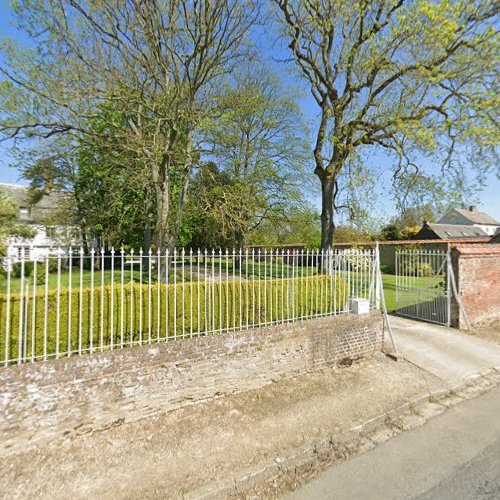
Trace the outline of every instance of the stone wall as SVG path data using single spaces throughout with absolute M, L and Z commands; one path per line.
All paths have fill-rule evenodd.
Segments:
M 168 411 L 224 394 L 258 388 L 280 377 L 316 369 L 369 355 L 381 349 L 383 340 L 383 327 L 380 313 L 374 312 L 367 315 L 344 315 L 281 325 L 273 327 L 175 341 L 89 355 L 62 359 L 0 369 L 0 453 L 12 447 L 26 447 L 40 441 L 66 435 L 88 432 L 143 418 L 160 411 Z
M 484 244 L 480 245 L 460 245 L 453 249 L 452 256 L 455 278 L 460 298 L 470 322 L 474 324 L 486 320 L 500 318 L 500 246 L 491 244 Z M 452 304 L 451 325 L 463 329 L 466 325 L 465 318 L 459 307 L 457 301 L 453 299 Z

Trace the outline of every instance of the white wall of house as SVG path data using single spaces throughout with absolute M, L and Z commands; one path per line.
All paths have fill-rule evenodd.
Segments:
M 18 262 L 24 256 L 24 260 L 41 260 L 49 255 L 54 255 L 58 248 L 66 248 L 70 246 L 79 246 L 81 242 L 79 235 L 78 228 L 69 226 L 56 226 L 30 225 L 36 232 L 35 236 L 31 238 L 12 237 L 7 242 L 7 255 L 12 262 Z
M 490 236 L 495 235 L 500 226 L 496 225 L 486 224 L 480 224 L 474 223 L 469 219 L 458 212 L 453 210 L 438 220 L 437 223 L 440 224 L 466 225 L 481 228 L 484 232 Z
M 475 227 L 479 227 L 489 235 L 491 236 L 495 235 L 500 226 L 491 225 L 487 225 L 473 224 Z

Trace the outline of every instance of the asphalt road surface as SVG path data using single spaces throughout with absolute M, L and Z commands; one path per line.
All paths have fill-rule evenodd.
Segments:
M 308 499 L 337 499 L 341 500 L 362 499 L 385 499 L 452 500 L 462 499 L 487 500 L 500 499 L 500 386 L 479 397 L 459 404 L 422 426 L 403 433 L 362 455 L 328 469 L 312 482 L 288 496 L 289 500 Z

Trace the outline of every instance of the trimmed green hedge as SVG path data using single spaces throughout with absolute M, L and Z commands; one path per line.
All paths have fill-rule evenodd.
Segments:
M 319 276 L 272 280 L 212 282 L 196 282 L 172 285 L 124 285 L 123 290 L 119 284 L 92 289 L 63 289 L 58 297 L 57 291 L 52 290 L 46 295 L 38 290 L 34 298 L 31 291 L 28 302 L 18 294 L 12 294 L 9 301 L 5 294 L 0 294 L 0 362 L 5 359 L 7 318 L 7 307 L 10 308 L 8 327 L 9 331 L 8 352 L 10 359 L 18 358 L 19 352 L 20 305 L 23 306 L 22 336 L 24 345 L 21 350 L 27 357 L 49 355 L 100 347 L 109 345 L 144 341 L 187 336 L 194 334 L 239 328 L 240 317 L 242 326 L 284 321 L 294 318 L 332 313 L 343 309 L 345 302 L 345 282 L 341 279 L 319 274 Z M 57 326 L 57 317 L 59 317 L 59 332 Z M 201 306 L 198 315 L 198 300 Z M 263 306 L 267 300 L 267 309 Z

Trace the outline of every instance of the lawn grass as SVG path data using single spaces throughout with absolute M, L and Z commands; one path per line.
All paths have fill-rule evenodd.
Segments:
M 442 296 L 442 289 L 443 277 L 439 277 L 435 281 L 433 277 L 416 277 L 412 279 L 412 286 L 422 289 L 421 290 L 420 294 L 415 293 L 410 295 L 405 299 L 403 296 L 404 306 L 409 306 L 414 304 L 417 302 L 424 302 L 428 300 L 432 300 L 438 296 Z M 395 312 L 397 304 L 396 303 L 396 275 L 390 274 L 382 273 L 382 281 L 387 311 L 391 313 Z
M 248 261 L 241 264 L 241 275 L 239 265 L 234 266 L 232 259 L 210 259 L 207 263 L 205 276 L 205 263 L 193 260 L 185 259 L 184 270 L 179 262 L 175 266 L 175 279 L 173 269 L 169 273 L 169 283 L 200 281 L 211 280 L 212 273 L 216 280 L 222 275 L 222 281 L 226 281 L 226 276 L 245 279 L 253 279 L 257 280 L 313 276 L 319 273 L 317 266 L 295 266 L 287 265 L 277 262 Z M 47 285 L 45 283 L 37 284 L 37 291 L 43 291 L 46 285 L 48 290 L 57 290 L 58 286 L 62 288 L 85 288 L 105 286 L 112 283 L 121 284 L 122 280 L 122 273 L 119 267 L 112 271 L 108 269 L 102 271 L 95 269 L 93 273 L 85 268 L 81 274 L 79 267 L 73 267 L 71 274 L 67 271 L 61 272 L 59 282 L 56 273 L 49 273 Z M 133 273 L 129 268 L 123 271 L 123 281 L 125 285 L 132 282 L 137 283 L 141 282 L 141 273 L 138 262 L 133 267 Z M 10 293 L 17 293 L 21 291 L 21 277 L 11 277 L 10 284 Z M 0 276 L 0 293 L 7 293 L 7 281 L 5 276 Z M 144 265 L 142 271 L 142 283 L 149 283 L 148 267 Z M 24 291 L 27 283 L 29 291 L 34 287 L 34 276 L 28 276 L 25 280 Z M 153 267 L 151 273 L 151 281 L 154 285 L 158 280 L 157 272 Z
M 382 273 L 382 283 L 387 311 L 391 313 L 395 311 L 396 307 L 396 276 L 394 275 Z

